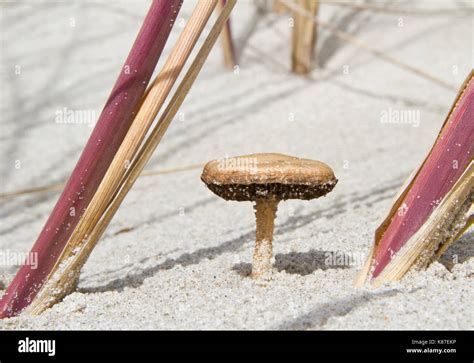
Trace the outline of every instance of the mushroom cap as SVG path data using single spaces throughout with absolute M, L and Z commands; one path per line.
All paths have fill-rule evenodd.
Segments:
M 225 200 L 248 201 L 253 201 L 260 199 L 274 198 L 278 200 L 295 199 L 309 200 L 320 197 L 330 192 L 336 184 L 337 180 L 331 168 L 327 165 L 319 161 L 300 158 L 274 153 L 264 153 L 262 154 L 253 154 L 210 161 L 205 165 L 201 178 L 210 190 Z

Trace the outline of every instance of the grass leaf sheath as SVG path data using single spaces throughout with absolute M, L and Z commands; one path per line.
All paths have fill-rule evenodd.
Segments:
M 463 85 L 445 122 L 430 152 L 410 182 L 402 190 L 386 218 L 376 232 L 375 241 L 371 254 L 357 282 L 359 286 L 368 276 L 374 279 L 376 284 L 399 279 L 412 267 L 422 268 L 439 258 L 469 222 L 468 211 L 474 199 L 474 179 L 472 171 L 474 167 L 473 157 L 474 153 L 474 71 L 472 71 Z

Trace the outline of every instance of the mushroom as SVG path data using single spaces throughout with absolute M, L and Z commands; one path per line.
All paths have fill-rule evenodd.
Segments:
M 278 203 L 282 200 L 293 199 L 311 200 L 323 196 L 331 191 L 338 182 L 331 168 L 322 162 L 273 153 L 261 153 L 210 161 L 204 167 L 201 179 L 213 193 L 226 200 L 255 202 L 254 206 L 256 218 L 256 238 L 252 268 L 252 278 L 264 277 L 271 269 L 273 230 Z

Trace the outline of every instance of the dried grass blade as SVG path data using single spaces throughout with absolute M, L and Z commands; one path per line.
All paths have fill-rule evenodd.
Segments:
M 234 43 L 232 38 L 231 23 L 230 16 L 222 30 L 221 35 L 221 40 L 224 58 L 224 63 L 225 67 L 229 69 L 233 69 L 236 64 Z M 227 1 L 225 0 L 219 0 L 217 7 L 219 13 L 221 13 Z
M 114 190 L 108 189 L 112 194 L 106 209 L 99 215 L 100 219 L 96 220 L 92 223 L 85 223 L 75 239 L 70 241 L 48 282 L 42 290 L 35 302 L 30 305 L 28 312 L 32 314 L 39 314 L 72 290 L 82 267 L 129 190 L 139 175 L 145 164 L 160 141 L 163 135 L 179 108 L 206 59 L 235 3 L 234 0 L 227 5 L 198 54 L 163 114 L 128 171 Z M 91 215 L 97 215 L 91 205 L 86 213 L 91 209 Z M 208 20 L 213 9 L 205 13 Z M 182 49 L 178 42 L 175 49 Z M 203 2 L 199 2 L 197 7 L 202 6 Z
M 304 8 L 289 0 L 278 0 L 289 9 L 302 15 L 310 19 L 321 27 L 331 31 L 336 37 L 357 47 L 365 50 L 380 58 L 412 73 L 418 76 L 433 82 L 441 86 L 451 90 L 458 90 L 453 85 L 435 76 L 428 73 L 422 69 L 413 66 L 391 56 L 386 53 L 385 52 L 370 45 L 349 33 L 342 31 L 333 25 L 315 17 Z
M 278 0 L 274 0 L 272 6 L 272 11 L 278 14 L 283 14 L 287 12 L 287 9 L 285 5 L 283 4 Z
M 91 233 L 88 243 L 80 253 L 82 256 L 75 259 L 76 264 L 72 263 L 68 270 L 71 271 L 80 269 L 80 263 L 77 262 L 83 260 L 84 256 L 88 256 L 97 242 L 100 238 L 131 188 L 140 175 L 156 148 L 159 144 L 167 129 L 175 116 L 197 77 L 212 48 L 216 42 L 223 26 L 230 13 L 235 5 L 236 0 L 228 0 L 220 15 L 206 39 L 196 57 L 182 81 L 176 92 L 151 133 L 149 138 L 147 139 L 126 175 L 120 189 L 117 192 L 107 210 L 104 214 Z
M 298 12 L 294 12 L 293 15 L 294 22 L 292 40 L 292 71 L 297 74 L 307 74 L 311 72 L 311 62 L 313 57 L 317 36 L 317 29 L 316 22 L 304 15 Z M 311 17 L 315 17 L 318 11 L 319 5 L 319 1 L 315 0 L 296 0 L 299 6 L 305 10 Z
M 0 200 L 6 200 L 21 196 L 38 193 L 48 192 L 60 190 L 65 186 L 65 183 L 56 183 L 52 184 L 13 191 L 9 192 L 0 193 Z M 142 172 L 140 176 L 149 176 L 169 174 L 174 173 L 198 169 L 203 167 L 205 163 L 199 164 L 193 164 L 161 169 L 155 170 L 147 170 Z

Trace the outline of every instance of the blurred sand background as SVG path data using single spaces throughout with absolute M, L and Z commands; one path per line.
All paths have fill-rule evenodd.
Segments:
M 248 277 L 256 228 L 251 203 L 226 202 L 213 195 L 200 180 L 200 169 L 139 178 L 84 268 L 77 291 L 37 318 L 25 316 L 0 321 L 1 329 L 474 329 L 474 233 L 469 231 L 442 259 L 423 272 L 411 273 L 404 280 L 379 288 L 351 286 L 360 266 L 356 263 L 369 251 L 375 229 L 405 179 L 422 160 L 432 144 L 452 104 L 457 91 L 426 80 L 340 40 L 326 30 L 319 30 L 316 67 L 307 78 L 290 74 L 290 41 L 289 16 L 266 11 L 254 1 L 239 0 L 232 16 L 240 72 L 225 70 L 220 47 L 216 47 L 147 169 L 154 170 L 204 163 L 211 159 L 258 152 L 278 152 L 323 161 L 332 166 L 340 182 L 329 196 L 315 201 L 291 201 L 279 204 L 274 240 L 275 272 L 269 282 L 256 283 Z M 0 2 L 0 138 L 0 193 L 66 181 L 92 129 L 90 125 L 59 123 L 56 116 L 65 108 L 99 114 L 148 9 L 149 1 Z M 473 65 L 473 15 L 444 14 L 429 16 L 370 12 L 323 4 L 319 17 L 399 59 L 459 87 Z M 0 252 L 13 254 L 28 253 L 57 199 L 59 192 L 43 192 L 0 201 Z M 405 1 L 398 6 L 405 9 L 472 8 L 472 1 Z M 417 116 L 408 123 L 385 123 L 383 113 L 413 110 Z M 191 13 L 194 1 L 186 0 L 164 55 Z M 19 266 L 0 265 L 0 288 L 4 290 Z M 336 255 L 353 259 L 351 264 L 327 264 L 327 257 Z

